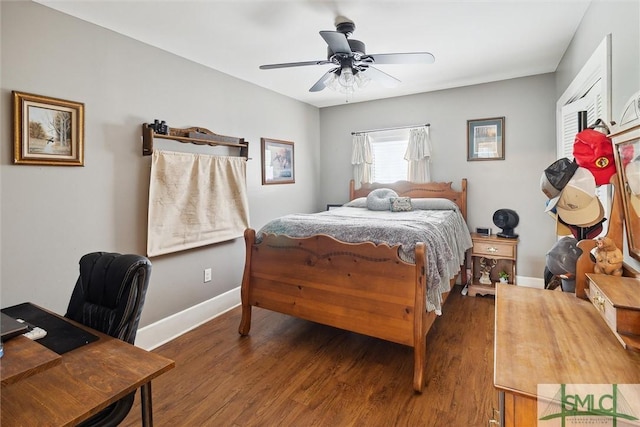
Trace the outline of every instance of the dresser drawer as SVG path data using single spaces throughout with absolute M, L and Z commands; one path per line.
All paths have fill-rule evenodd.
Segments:
M 636 279 L 588 273 L 586 275 L 589 287 L 587 294 L 590 301 L 616 337 L 625 348 L 640 350 L 640 280 Z
M 606 322 L 609 327 L 613 332 L 617 332 L 616 319 L 616 310 L 612 303 L 592 280 L 589 285 L 589 299 Z
M 472 256 L 482 256 L 498 258 L 515 259 L 516 255 L 515 250 L 515 245 L 511 243 L 503 243 L 492 241 L 476 241 L 474 240 L 472 252 Z

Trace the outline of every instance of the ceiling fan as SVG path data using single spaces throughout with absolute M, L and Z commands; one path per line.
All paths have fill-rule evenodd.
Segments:
M 373 65 L 384 64 L 429 64 L 434 62 L 436 58 L 430 53 L 424 52 L 374 54 L 367 54 L 363 42 L 349 38 L 355 29 L 354 22 L 340 15 L 335 21 L 336 31 L 320 31 L 319 33 L 328 45 L 327 59 L 310 61 L 261 65 L 259 69 L 274 69 L 313 65 L 322 65 L 331 64 L 335 66 L 324 74 L 308 91 L 317 92 L 322 90 L 326 87 L 348 94 L 374 80 L 385 87 L 394 87 L 401 81 L 396 78 L 374 67 Z

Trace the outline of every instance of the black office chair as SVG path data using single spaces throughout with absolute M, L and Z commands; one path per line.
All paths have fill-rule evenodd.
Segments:
M 151 270 L 151 263 L 145 256 L 102 252 L 95 252 L 84 255 L 80 261 L 80 274 L 73 291 L 65 317 L 73 320 L 116 338 L 133 344 L 135 339 L 149 281 Z M 79 425 L 81 426 L 117 426 L 128 414 L 133 404 L 135 391 Z

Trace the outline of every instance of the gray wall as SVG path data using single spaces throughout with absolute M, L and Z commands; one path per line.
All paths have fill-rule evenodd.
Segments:
M 461 178 L 468 178 L 468 224 L 471 230 L 479 226 L 490 226 L 497 232 L 492 220 L 493 214 L 499 208 L 512 208 L 520 215 L 520 225 L 515 229 L 521 238 L 518 248 L 518 275 L 541 278 L 543 273 L 545 252 L 554 244 L 553 220 L 544 212 L 546 198 L 538 187 L 541 171 L 555 159 L 555 87 L 552 73 L 536 76 L 384 100 L 321 109 L 321 141 L 323 148 L 321 162 L 322 197 L 327 204 L 345 201 L 348 195 L 343 184 L 351 178 L 350 154 L 351 150 L 351 131 L 405 125 L 430 123 L 432 144 L 432 181 L 452 181 L 458 189 Z M 467 162 L 467 120 L 505 116 L 505 160 Z
M 159 117 L 175 127 L 202 126 L 220 134 L 243 137 L 251 143 L 247 172 L 251 225 L 257 228 L 273 217 L 292 211 L 310 212 L 316 209 L 319 177 L 319 113 L 317 108 L 298 102 L 37 4 L 29 2 L 1 2 L 2 72 L 0 97 L 2 146 L 0 150 L 2 214 L 1 307 L 29 300 L 60 313 L 64 312 L 78 273 L 78 260 L 84 253 L 100 250 L 145 254 L 150 157 L 141 155 L 141 124 Z M 244 262 L 244 241 L 237 240 L 155 258 L 141 327 L 239 286 Z M 72 100 L 85 103 L 85 167 L 12 165 L 11 90 Z M 261 186 L 260 137 L 295 141 L 296 184 Z M 203 269 L 213 267 L 213 283 L 203 283 Z M 163 141 L 168 149 L 180 150 L 188 145 Z

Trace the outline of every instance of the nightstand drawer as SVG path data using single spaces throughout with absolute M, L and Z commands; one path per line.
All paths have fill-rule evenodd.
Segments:
M 472 256 L 482 256 L 498 258 L 502 258 L 515 259 L 516 256 L 515 251 L 515 245 L 511 243 L 501 243 L 493 241 L 478 241 L 474 240 L 472 252 Z

